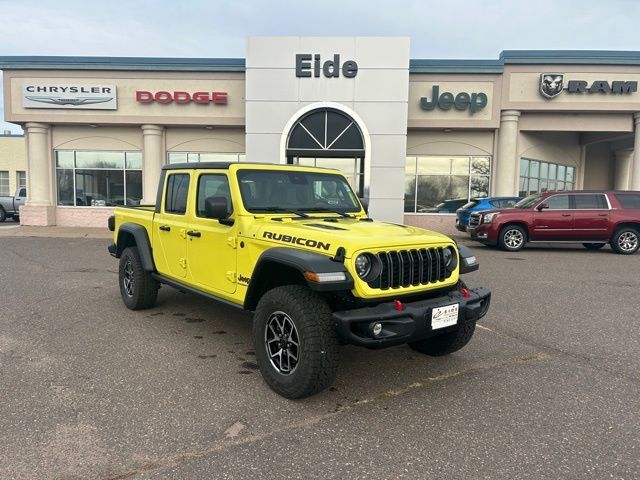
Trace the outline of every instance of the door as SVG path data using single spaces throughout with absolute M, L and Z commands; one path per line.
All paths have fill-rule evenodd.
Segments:
M 538 211 L 539 206 L 534 210 L 531 236 L 531 240 L 538 241 L 559 241 L 572 239 L 574 215 L 570 203 L 570 199 L 568 194 L 559 194 L 548 197 L 539 204 L 546 207 Z
M 190 172 L 180 172 L 167 175 L 161 210 L 154 216 L 153 233 L 154 242 L 153 254 L 157 269 L 161 274 L 183 280 L 187 275 L 187 225 L 188 220 L 186 214 L 189 194 Z
M 214 294 L 225 293 L 234 293 L 236 289 L 236 280 L 237 227 L 231 221 L 233 214 L 233 206 L 227 174 L 216 174 L 196 172 L 197 183 L 196 199 L 194 206 L 189 208 L 191 228 L 187 232 L 187 243 L 188 269 L 193 282 L 201 289 Z M 205 214 L 205 202 L 208 197 L 224 197 L 227 202 L 227 208 L 230 218 L 222 223 L 217 219 L 207 218 Z
M 15 197 L 14 196 L 14 201 L 15 213 L 19 215 L 19 212 L 20 206 L 24 205 L 24 204 L 26 200 L 26 188 L 22 187 L 18 189 L 18 190 Z
M 608 240 L 608 228 L 610 211 L 608 202 L 604 194 L 585 194 L 577 193 L 571 195 L 574 206 L 574 229 L 573 236 L 575 240 L 583 241 L 584 240 Z

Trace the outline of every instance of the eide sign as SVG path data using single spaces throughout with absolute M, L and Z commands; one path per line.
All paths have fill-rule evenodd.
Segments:
M 296 54 L 295 63 L 296 77 L 306 78 L 313 77 L 317 78 L 321 76 L 321 72 L 326 78 L 339 78 L 341 72 L 344 77 L 349 78 L 354 78 L 357 74 L 358 70 L 358 66 L 356 62 L 352 60 L 348 60 L 341 64 L 339 54 L 334 54 L 332 60 L 327 60 L 321 64 L 321 58 L 320 54 Z

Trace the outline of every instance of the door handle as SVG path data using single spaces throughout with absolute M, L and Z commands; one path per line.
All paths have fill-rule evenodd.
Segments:
M 572 215 L 570 214 L 562 214 L 562 217 L 569 217 Z
M 598 214 L 598 216 L 605 217 L 609 215 L 605 213 L 600 213 L 602 214 Z
M 187 235 L 191 236 L 192 237 L 201 237 L 201 232 L 191 230 L 193 231 L 187 231 Z
M 159 230 L 169 232 L 171 230 L 170 226 L 165 225 L 161 225 L 159 228 Z

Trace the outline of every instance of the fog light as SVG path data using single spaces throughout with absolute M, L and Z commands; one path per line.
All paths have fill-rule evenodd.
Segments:
M 382 323 L 378 322 L 374 324 L 372 328 L 372 332 L 374 336 L 378 336 L 382 331 L 383 327 L 382 328 Z

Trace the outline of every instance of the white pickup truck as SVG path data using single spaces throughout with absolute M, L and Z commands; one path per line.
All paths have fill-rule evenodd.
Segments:
M 15 196 L 0 196 L 0 223 L 5 221 L 8 218 L 12 218 L 16 221 L 19 221 L 19 207 L 25 203 L 27 195 L 27 191 L 26 187 L 19 187 L 16 191 Z

